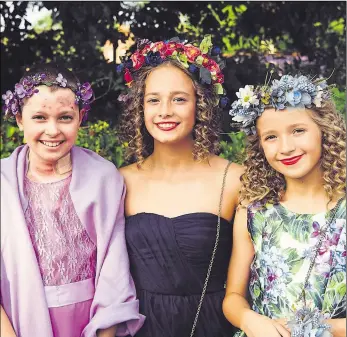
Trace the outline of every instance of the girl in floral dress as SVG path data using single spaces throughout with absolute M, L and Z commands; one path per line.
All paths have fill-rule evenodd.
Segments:
M 241 203 L 235 218 L 232 256 L 229 268 L 226 294 L 223 304 L 224 314 L 231 323 L 241 329 L 235 336 L 262 337 L 292 336 L 307 337 L 346 336 L 346 209 L 345 188 L 346 168 L 345 157 L 345 123 L 336 111 L 325 79 L 313 81 L 305 76 L 284 75 L 281 79 L 259 87 L 247 86 L 236 94 L 240 99 L 233 103 L 230 112 L 234 119 L 249 136 L 248 155 L 245 164 L 246 170 L 242 177 Z M 247 287 L 251 298 L 251 306 L 247 300 Z

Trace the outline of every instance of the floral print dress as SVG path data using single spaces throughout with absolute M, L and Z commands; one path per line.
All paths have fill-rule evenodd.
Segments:
M 326 213 L 312 214 L 298 214 L 291 211 L 280 204 L 254 205 L 248 207 L 247 225 L 255 250 L 255 256 L 251 266 L 251 272 L 249 288 L 252 304 L 252 309 L 262 315 L 272 318 L 284 318 L 289 319 L 293 317 L 293 311 L 301 307 L 304 303 L 298 300 L 302 291 L 305 278 L 307 274 L 314 248 L 318 244 L 320 229 L 325 227 L 326 219 Z M 338 207 L 334 220 L 330 225 L 322 244 L 309 280 L 309 284 L 306 290 L 306 297 L 307 307 L 320 309 L 326 318 L 340 318 L 346 316 L 346 200 L 344 199 Z M 240 330 L 235 336 L 246 336 Z

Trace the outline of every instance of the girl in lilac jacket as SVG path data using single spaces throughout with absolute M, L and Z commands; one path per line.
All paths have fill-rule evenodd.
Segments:
M 3 96 L 5 114 L 16 119 L 19 128 L 23 131 L 27 145 L 18 147 L 8 158 L 1 160 L 1 336 L 34 337 L 104 337 L 134 335 L 143 324 L 144 316 L 139 314 L 135 290 L 129 270 L 129 264 L 124 235 L 124 205 L 125 187 L 121 176 L 113 164 L 91 151 L 74 146 L 80 124 L 86 116 L 94 95 L 89 82 L 81 85 L 69 70 L 57 66 L 45 65 L 31 70 L 16 84 L 14 92 L 8 91 Z

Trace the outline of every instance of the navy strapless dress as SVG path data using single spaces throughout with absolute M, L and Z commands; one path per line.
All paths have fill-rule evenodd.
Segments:
M 125 229 L 131 271 L 135 284 L 140 306 L 140 313 L 147 317 L 144 324 L 135 337 L 189 337 L 197 310 L 202 290 L 215 242 L 218 216 L 210 213 L 193 213 L 171 218 L 151 213 L 140 213 L 126 218 L 126 225 Z M 232 244 L 232 224 L 221 217 L 220 239 L 205 297 L 202 306 L 195 332 L 194 337 L 231 337 L 236 330 L 225 318 L 222 311 L 222 303 L 225 293 L 225 285 Z

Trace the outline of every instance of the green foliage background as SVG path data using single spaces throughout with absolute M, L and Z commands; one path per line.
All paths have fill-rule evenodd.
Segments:
M 119 28 L 128 23 L 135 40 L 147 38 L 154 42 L 176 36 L 190 40 L 200 40 L 206 34 L 211 34 L 214 44 L 220 46 L 226 61 L 224 85 L 231 100 L 235 99 L 235 92 L 246 84 L 263 82 L 267 72 L 273 69 L 277 73 L 301 72 L 311 75 L 331 76 L 329 82 L 338 84 L 334 90 L 334 99 L 339 110 L 344 114 L 346 106 L 346 2 L 340 1 L 283 2 L 279 1 L 140 1 L 136 2 L 106 1 L 93 2 L 75 1 L 72 7 L 70 2 L 59 1 L 25 2 L 0 2 L 2 19 L 1 44 L 1 93 L 12 88 L 22 75 L 25 68 L 33 64 L 52 61 L 63 62 L 75 72 L 82 82 L 91 81 L 97 98 L 89 116 L 90 122 L 79 130 L 78 145 L 91 149 L 120 166 L 125 164 L 123 154 L 125 144 L 121 144 L 115 130 L 120 107 L 117 97 L 124 88 L 123 80 L 116 71 L 116 64 L 105 61 L 102 51 L 106 41 L 110 41 L 116 48 L 119 40 L 126 41 L 128 34 Z M 233 161 L 242 162 L 244 155 L 245 136 L 241 133 L 235 133 L 230 126 L 230 117 L 226 112 L 223 116 L 223 135 L 221 143 L 221 156 Z M 13 122 L 1 120 L 1 158 L 7 157 L 23 140 L 23 136 Z M 24 18 L 29 7 L 45 8 L 51 11 L 33 26 Z

